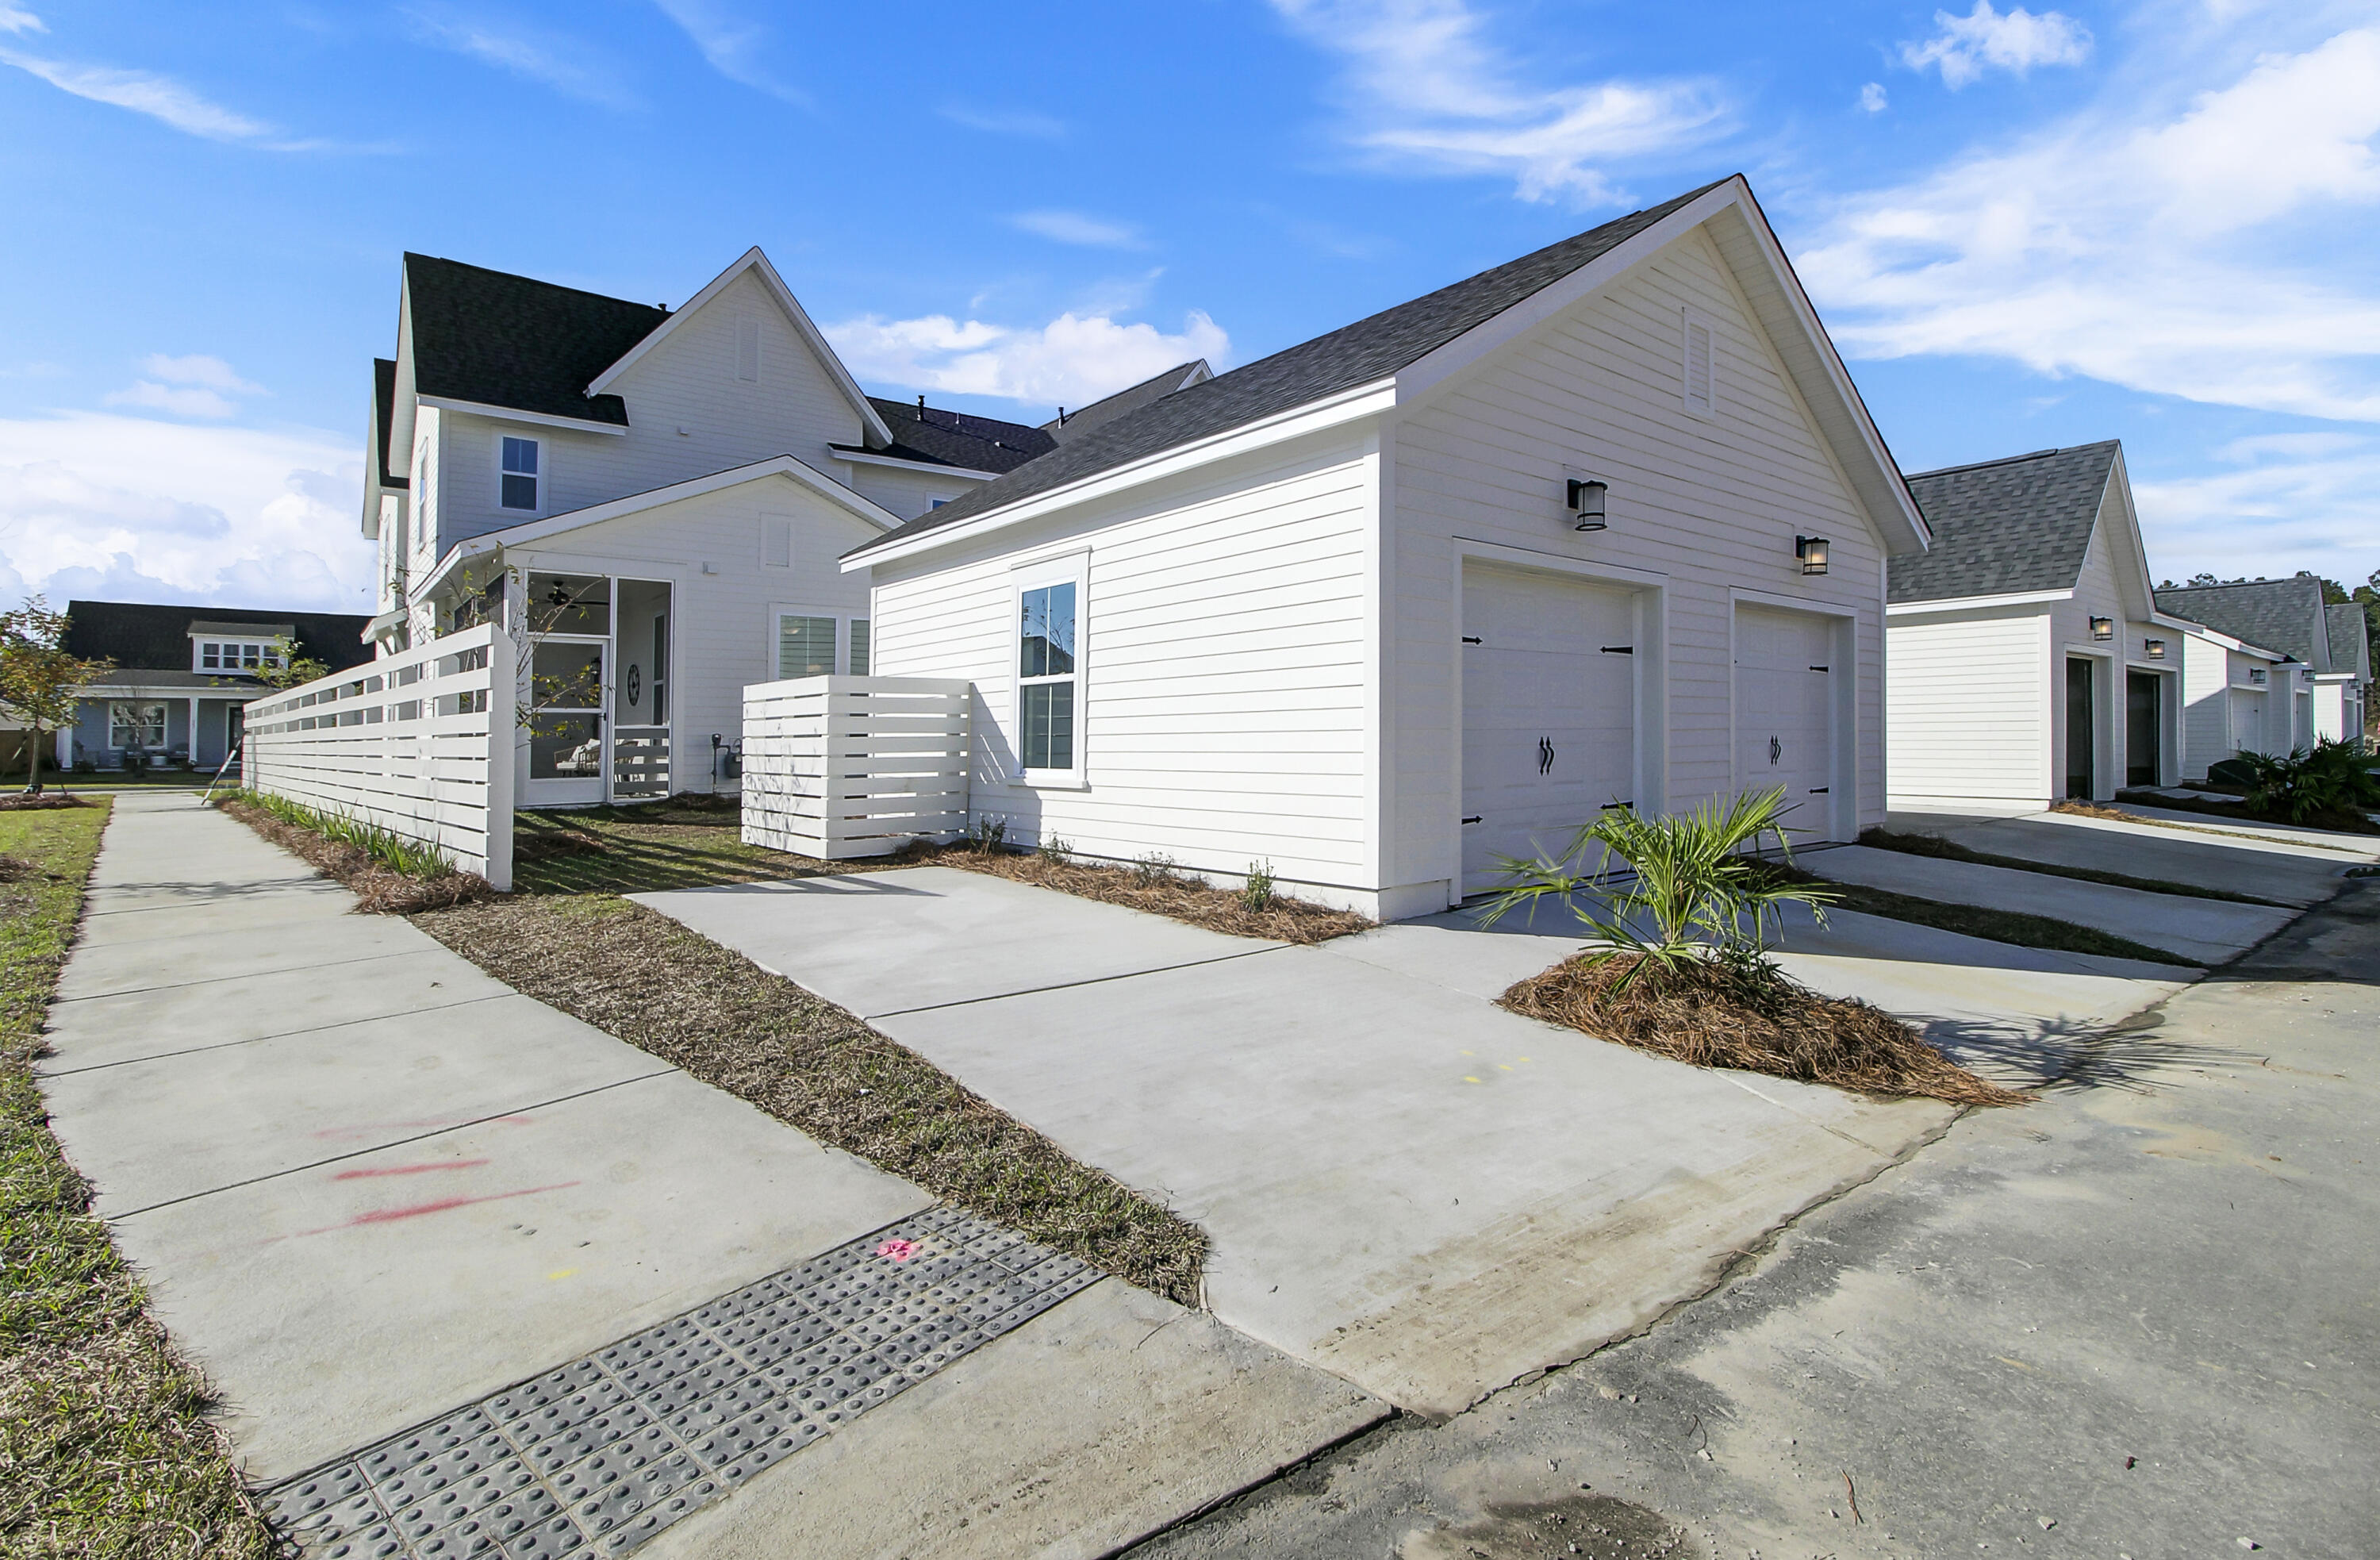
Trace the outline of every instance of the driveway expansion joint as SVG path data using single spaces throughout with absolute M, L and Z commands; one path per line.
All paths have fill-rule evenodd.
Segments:
M 676 1317 L 262 1492 L 262 1504 L 292 1553 L 308 1560 L 439 1560 L 451 1555 L 565 1557 L 622 1554 L 904 1390 L 1102 1279 L 1097 1269 L 964 1211 L 939 1204 Z

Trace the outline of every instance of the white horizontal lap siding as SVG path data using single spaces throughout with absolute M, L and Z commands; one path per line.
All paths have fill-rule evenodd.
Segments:
M 1894 797 L 2046 801 L 2055 794 L 2050 737 L 2050 631 L 2045 612 L 1993 608 L 1972 615 L 1895 617 L 1888 628 L 1890 671 L 1888 719 L 1889 786 Z
M 1158 851 L 1194 870 L 1233 875 L 1264 859 L 1284 883 L 1374 889 L 1367 819 L 1369 462 L 1344 436 L 1242 460 L 1037 523 L 1029 535 L 881 569 L 876 585 L 877 672 L 887 676 L 960 676 L 977 684 L 974 811 L 1011 819 L 1012 838 L 1062 837 L 1082 853 L 1127 860 Z M 1013 749 L 1013 682 L 1017 644 L 1011 564 L 1087 548 L 1084 624 L 1086 786 L 1079 790 L 1025 787 L 1002 767 Z
M 863 429 L 858 412 L 755 277 L 747 273 L 695 313 L 680 320 L 668 337 L 608 388 L 625 402 L 629 422 L 625 433 L 609 434 L 450 413 L 445 417 L 444 527 L 440 546 L 521 521 L 523 515 L 497 508 L 496 437 L 505 432 L 542 440 L 545 459 L 540 516 L 561 514 L 789 453 L 823 472 L 844 470 L 828 445 L 858 443 Z M 754 383 L 737 378 L 735 335 L 738 318 L 759 322 L 762 337 L 759 379 Z
M 2208 765 L 2232 756 L 2230 698 L 2232 652 L 2195 635 L 2174 633 L 2183 660 L 2181 681 L 2181 779 L 2205 779 Z
M 857 492 L 905 520 L 927 514 L 938 500 L 947 502 L 981 484 L 973 479 L 942 477 L 862 463 L 839 462 L 830 470 Z
M 1666 577 L 1666 806 L 1677 810 L 1727 793 L 1732 785 L 1732 589 L 1853 614 L 1859 823 L 1879 822 L 1883 806 L 1881 545 L 1808 413 L 1705 237 L 1683 238 L 1615 285 L 1533 330 L 1397 422 L 1394 434 L 1395 539 L 1389 675 L 1394 750 L 1391 879 L 1413 882 L 1455 875 L 1448 810 L 1455 805 L 1459 538 Z M 1687 415 L 1682 401 L 1682 311 L 1690 306 L 1712 325 L 1718 408 L 1709 419 Z M 1609 481 L 1609 529 L 1579 534 L 1564 512 L 1565 480 L 1573 473 Z M 1832 545 L 1829 575 L 1803 577 L 1792 547 L 1796 534 L 1826 536 Z M 1646 712 L 1644 742 L 1664 741 L 1658 709 Z
M 558 535 L 516 554 L 509 561 L 525 568 L 610 575 L 666 582 L 672 586 L 673 650 L 670 668 L 673 788 L 702 790 L 714 785 L 710 736 L 734 743 L 742 733 L 745 687 L 776 679 L 774 609 L 781 604 L 846 615 L 865 615 L 869 599 L 865 579 L 838 567 L 840 554 L 880 533 L 876 527 L 830 504 L 791 479 L 771 476 Z M 792 564 L 782 566 L 762 563 L 761 526 L 767 516 L 793 521 Z M 626 625 L 633 637 L 625 642 L 641 652 L 649 628 Z

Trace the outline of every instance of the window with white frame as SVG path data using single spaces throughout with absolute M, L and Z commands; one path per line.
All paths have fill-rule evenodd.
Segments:
M 856 676 L 869 676 L 870 655 L 870 624 L 867 618 L 849 619 L 847 629 L 847 663 L 849 675 Z
M 500 436 L 500 508 L 535 513 L 540 507 L 541 494 L 541 440 L 505 433 Z
M 119 749 L 152 749 L 164 747 L 166 741 L 167 707 L 162 703 L 139 703 L 128 701 L 113 701 L 109 709 L 109 746 Z
M 282 664 L 282 654 L 276 643 L 269 640 L 195 640 L 195 670 L 253 675 L 261 668 Z
M 1682 311 L 1682 396 L 1686 411 L 1706 418 L 1716 413 L 1714 335 L 1709 322 L 1690 309 Z
M 844 615 L 832 610 L 780 608 L 775 613 L 774 663 L 779 679 L 832 675 L 846 670 L 852 676 L 868 676 L 870 658 L 868 619 Z
M 1022 579 L 1016 593 L 1018 652 L 1015 739 L 1020 765 L 1027 778 L 1078 778 L 1082 768 L 1080 673 L 1080 616 L 1082 594 L 1079 574 Z

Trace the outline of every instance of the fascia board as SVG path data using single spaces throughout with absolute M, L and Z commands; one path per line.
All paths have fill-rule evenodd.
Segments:
M 438 396 L 418 395 L 415 398 L 418 405 L 498 420 L 619 436 L 629 432 L 625 425 L 565 417 Z
M 978 481 L 990 481 L 1000 474 L 990 471 L 941 465 L 866 452 L 834 449 L 833 458 L 848 462 L 893 469 L 924 474 Z
M 2126 528 L 2131 568 L 2126 571 L 2137 597 L 2126 603 L 2129 612 L 2135 605 L 2147 612 L 2155 612 L 2154 583 L 2147 566 L 2145 547 L 2129 482 L 2128 468 L 2119 444 L 2112 461 L 2107 494 L 2103 494 L 2101 517 L 2104 521 L 2109 495 L 2119 500 Z
M 2158 612 L 2148 620 L 2204 640 L 2228 651 L 2278 664 L 2288 660 L 2286 655 L 2240 640 L 2195 621 Z
M 1166 450 L 1142 459 L 893 543 L 867 543 L 841 560 L 844 573 L 977 538 L 1036 518 L 1192 469 L 1391 410 L 1396 404 L 1396 381 L 1388 379 L 1359 386 L 1253 423 Z
M 2008 606 L 2055 603 L 2074 599 L 2075 591 L 2070 589 L 1944 599 L 1887 604 L 1887 616 L 1963 612 Z
M 691 316 L 747 271 L 757 271 L 766 287 L 805 341 L 827 367 L 842 392 L 859 414 L 864 429 L 889 444 L 892 434 L 825 338 L 759 247 L 755 245 L 661 324 L 589 384 L 586 392 L 589 396 L 605 392 L 619 377 L 673 333 L 684 320 Z

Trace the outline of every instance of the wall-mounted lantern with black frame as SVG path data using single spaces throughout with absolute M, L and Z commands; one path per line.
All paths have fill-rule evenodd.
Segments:
M 1608 528 L 1608 483 L 1597 479 L 1571 478 L 1567 485 L 1567 506 L 1574 519 L 1574 530 L 1578 531 L 1598 531 Z
M 2167 659 L 2168 652 L 2167 640 L 2160 639 L 2146 639 L 2144 642 L 2145 658 L 2154 661 L 2162 661 Z
M 2091 637 L 2095 641 L 2109 641 L 2114 638 L 2115 627 L 2112 617 L 2094 616 L 2089 619 Z
M 1795 554 L 1800 562 L 1800 572 L 1806 576 L 1822 576 L 1828 574 L 1829 541 L 1823 537 L 1797 535 L 1795 539 Z

